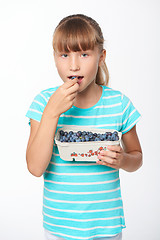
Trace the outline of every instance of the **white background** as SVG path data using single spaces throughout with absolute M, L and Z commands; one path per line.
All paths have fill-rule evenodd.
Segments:
M 43 177 L 37 178 L 29 173 L 26 166 L 25 153 L 30 129 L 25 115 L 35 95 L 44 89 L 62 84 L 54 64 L 52 45 L 52 37 L 54 29 L 62 18 L 71 14 L 83 13 L 95 19 L 100 25 L 104 35 L 107 54 L 106 62 L 110 73 L 110 87 L 121 91 L 128 96 L 142 115 L 141 121 L 136 125 L 143 152 L 144 165 L 138 171 L 131 173 L 120 170 L 123 202 L 127 228 L 123 232 L 123 240 L 160 240 L 160 229 L 159 225 L 160 209 L 159 205 L 160 199 L 159 175 L 160 167 L 160 156 L 159 152 L 160 146 L 159 136 L 160 108 L 160 75 L 159 71 L 160 55 L 160 27 L 158 23 L 160 19 L 160 1 L 152 0 L 113 0 L 98 0 L 85 1 L 64 0 L 54 1 L 48 0 L 44 1 L 36 0 L 20 0 L 0 1 L 0 70 L 1 132 L 1 143 L 0 158 L 1 168 L 0 181 L 1 185 L 0 198 L 0 240 L 7 240 L 38 240 L 43 240 L 42 209 Z

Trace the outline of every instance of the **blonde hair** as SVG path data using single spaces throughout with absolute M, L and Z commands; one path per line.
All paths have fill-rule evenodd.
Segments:
M 101 53 L 103 49 L 104 40 L 102 32 L 100 27 L 97 22 L 90 17 L 87 16 L 82 14 L 77 14 L 75 15 L 71 15 L 66 17 L 61 20 L 54 31 L 52 44 L 54 51 L 67 52 L 74 51 L 80 51 L 93 50 L 97 45 Z M 109 74 L 107 66 L 104 60 L 103 63 L 98 68 L 97 74 L 96 77 L 96 83 L 99 85 L 108 85 L 109 78 Z

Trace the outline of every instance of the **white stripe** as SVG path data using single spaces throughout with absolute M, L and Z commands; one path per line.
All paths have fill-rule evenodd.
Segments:
M 60 156 L 60 154 L 57 154 L 53 152 L 52 155 L 56 156 Z
M 123 198 L 120 197 L 112 199 L 103 200 L 91 201 L 74 201 L 60 200 L 48 198 L 44 196 L 45 199 L 49 201 L 61 203 L 65 203 L 80 204 L 87 204 L 98 203 L 111 202 L 120 200 Z
M 122 94 L 121 97 L 121 102 L 123 100 L 124 94 Z
M 41 114 L 42 116 L 42 112 L 38 111 L 39 110 L 31 109 L 30 107 L 29 111 L 35 112 Z
M 46 179 L 43 181 L 48 182 L 56 184 L 69 185 L 95 185 L 99 184 L 112 183 L 120 180 L 119 179 L 119 178 L 116 179 L 107 181 L 97 182 L 88 182 L 82 183 L 84 182 L 79 183 L 75 182 L 76 183 L 72 182 L 58 182 L 50 180 L 46 180 Z
M 131 116 L 136 110 L 135 108 L 129 115 L 127 119 L 125 119 L 125 121 L 121 124 L 124 125 Z
M 103 97 L 103 99 L 107 99 L 114 98 L 121 96 L 121 94 L 119 94 L 111 96 Z
M 117 127 L 122 125 L 122 123 L 115 123 L 111 124 L 100 124 L 102 125 L 98 124 L 100 125 L 97 124 L 96 126 L 97 128 L 100 127 L 114 126 L 118 126 Z M 77 125 L 73 125 L 63 124 L 59 124 L 56 126 L 61 127 L 65 126 L 72 127 L 77 127 Z M 95 125 L 79 125 L 79 127 L 95 127 Z
M 40 97 L 41 95 L 45 101 L 48 102 L 48 100 L 44 95 L 40 93 Z
M 44 93 L 49 93 L 53 94 L 57 89 L 54 91 L 46 91 L 48 90 L 44 91 L 42 92 Z
M 44 106 L 45 105 L 40 102 L 36 100 L 33 100 L 33 102 L 35 102 L 44 107 Z
M 136 120 L 128 127 L 121 132 L 123 132 L 127 131 L 129 129 L 137 123 L 141 117 L 141 116 Z
M 101 218 L 87 219 L 80 219 L 66 218 L 52 216 L 47 214 L 43 211 L 43 214 L 48 217 L 50 218 L 62 220 L 66 220 L 78 222 L 91 222 L 89 221 L 93 222 L 91 221 L 107 220 L 111 220 L 115 219 L 124 218 L 123 216 L 118 216 L 105 218 Z
M 66 209 L 68 210 L 64 209 L 59 209 L 50 207 L 44 204 L 43 205 L 44 207 L 55 211 L 65 212 L 76 213 L 81 213 L 79 214 L 83 213 L 87 213 L 100 212 L 105 212 L 112 211 L 116 210 L 123 209 L 122 205 L 121 207 L 110 208 L 106 209 L 92 210 L 70 210 Z
M 47 171 L 44 172 L 49 173 L 56 175 L 67 176 L 90 176 L 88 175 L 92 176 L 97 175 L 107 174 L 111 173 L 118 172 L 118 170 L 108 171 L 101 172 L 87 173 L 89 172 L 85 173 L 59 173 L 45 170 Z
M 84 231 L 92 230 L 96 229 L 100 228 L 98 229 L 112 228 L 117 228 L 123 226 L 123 225 L 108 226 L 98 226 L 90 228 L 78 228 L 72 227 L 61 225 L 52 224 L 45 221 L 42 221 L 45 223 L 52 226 L 60 227 L 70 229 Z
M 127 105 L 123 111 L 122 114 L 124 114 L 124 113 L 129 107 L 131 103 L 130 100 Z
M 91 240 L 96 237 L 113 237 L 117 235 L 117 234 L 112 235 L 106 234 L 108 235 L 104 234 L 99 234 L 93 235 L 89 237 L 83 237 L 73 236 L 65 234 L 55 232 L 47 230 L 49 233 L 53 234 L 57 234 L 61 236 L 66 237 L 73 238 L 73 240 L 76 240 L 74 239 L 79 240 L 77 239 L 83 240 L 81 239 L 86 240 L 92 239 Z
M 61 191 L 51 190 L 45 187 L 43 188 L 50 192 L 59 193 L 65 194 L 76 195 L 83 195 L 81 194 L 85 195 L 94 194 L 107 193 L 114 192 L 120 190 L 120 187 L 115 189 L 103 191 L 88 192 L 75 192 Z
M 120 103 L 109 105 L 96 106 L 95 109 L 98 108 L 111 108 L 122 105 L 121 101 Z
M 114 89 L 104 89 L 104 91 L 112 91 Z
M 74 166 L 72 167 L 77 166 L 95 166 L 98 164 L 96 163 L 91 163 L 81 164 L 83 163 L 75 164 L 77 163 L 73 164 L 67 164 L 69 163 L 64 164 L 60 163 L 50 162 L 50 164 L 52 164 L 56 166 Z M 59 157 L 59 154 L 55 154 L 54 151 L 52 155 L 58 155 Z
M 121 113 L 115 113 L 117 114 L 113 114 L 101 115 L 96 116 L 98 115 L 93 116 L 95 115 L 91 116 L 82 116 L 68 115 L 62 114 L 61 117 L 67 117 L 70 118 L 68 117 L 75 118 L 89 119 L 90 118 L 91 119 L 92 118 L 96 119 L 94 118 L 98 118 L 113 117 L 120 116 L 123 114 Z

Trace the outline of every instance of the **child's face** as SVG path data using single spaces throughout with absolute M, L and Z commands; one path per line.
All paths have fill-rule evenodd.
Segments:
M 98 66 L 105 60 L 106 55 L 106 51 L 104 49 L 100 55 L 99 51 L 97 46 L 94 50 L 90 50 L 73 52 L 66 53 L 64 52 L 54 52 L 54 57 L 56 66 L 59 74 L 64 83 L 65 82 L 71 77 L 74 76 L 83 76 L 83 77 L 79 82 L 80 86 L 79 88 L 79 92 L 83 90 L 92 83 L 95 84 L 96 76 L 98 70 Z

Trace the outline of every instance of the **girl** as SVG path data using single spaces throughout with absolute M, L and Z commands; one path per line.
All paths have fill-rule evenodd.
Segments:
M 55 30 L 53 37 L 54 60 L 59 74 L 64 83 L 60 86 L 41 91 L 34 99 L 26 115 L 29 119 L 30 129 L 30 135 L 27 148 L 26 155 L 28 170 L 35 176 L 39 177 L 43 175 L 44 179 L 43 220 L 43 224 L 46 234 L 46 239 L 87 240 L 99 239 L 104 240 L 111 239 L 113 240 L 122 239 L 122 229 L 125 228 L 125 224 L 119 176 L 119 169 L 131 172 L 136 171 L 142 164 L 142 152 L 136 131 L 136 124 L 141 116 L 127 96 L 118 91 L 108 87 L 109 76 L 107 67 L 105 63 L 106 51 L 103 47 L 104 39 L 100 28 L 96 21 L 91 18 L 81 14 L 69 16 L 61 20 Z M 122 133 L 122 146 L 109 146 L 107 151 L 103 151 L 98 155 L 96 163 L 86 162 L 67 162 L 61 159 L 56 145 L 54 139 L 55 134 L 59 128 L 67 125 L 71 127 L 74 126 L 82 126 L 93 127 L 103 129 L 114 129 Z

